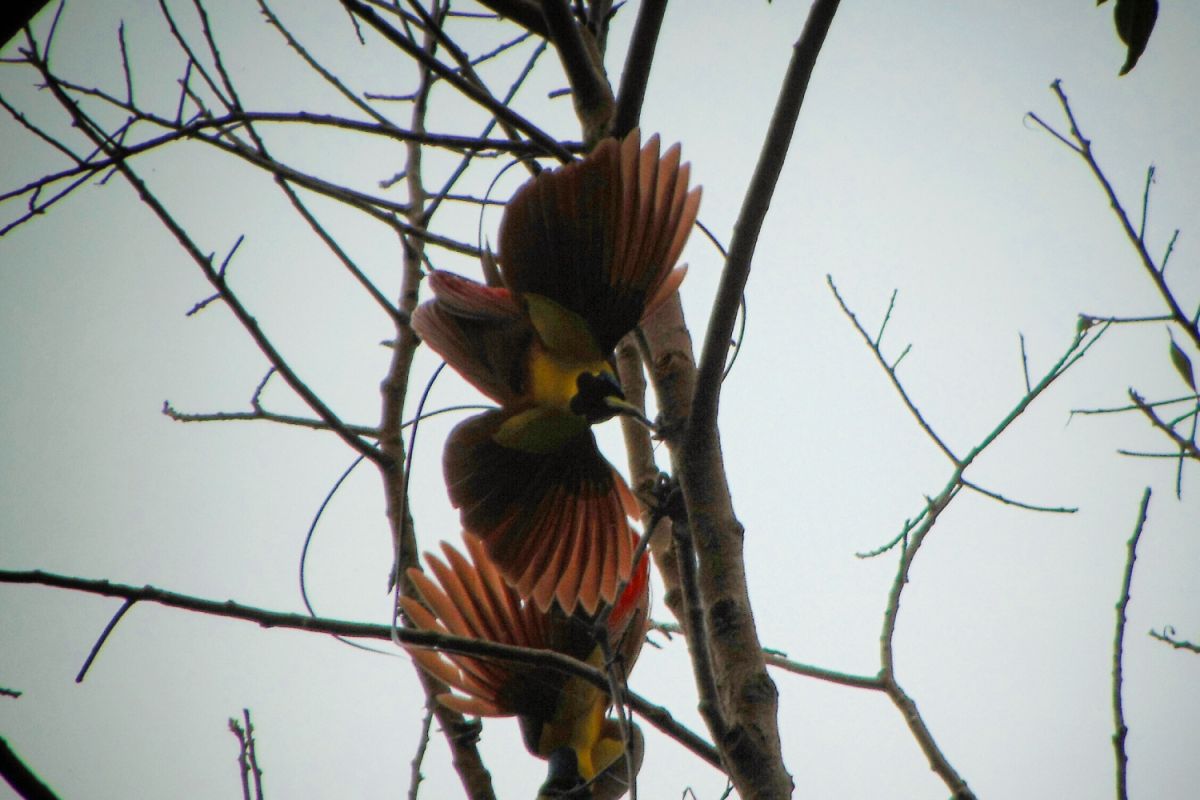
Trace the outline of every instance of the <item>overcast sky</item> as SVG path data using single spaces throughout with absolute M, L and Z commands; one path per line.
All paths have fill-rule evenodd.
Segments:
M 1156 255 L 1181 228 L 1168 274 L 1186 308 L 1200 302 L 1199 8 L 1165 2 L 1146 56 L 1126 78 L 1109 4 L 844 2 L 818 62 L 747 288 L 748 335 L 722 396 L 722 437 L 736 510 L 746 529 L 747 570 L 762 642 L 800 661 L 868 676 L 877 672 L 880 623 L 898 554 L 855 559 L 893 537 L 949 479 L 953 467 L 920 430 L 826 286 L 827 273 L 871 331 L 898 290 L 883 349 L 893 360 L 911 342 L 899 376 L 937 433 L 961 454 L 981 441 L 1024 394 L 1019 334 L 1035 381 L 1067 350 L 1079 315 L 1160 315 L 1164 308 L 1085 165 L 1024 115 L 1063 124 L 1050 82 L 1059 77 L 1119 196 L 1138 213 L 1148 164 L 1157 166 L 1146 237 Z M 159 413 L 165 399 L 184 412 L 244 411 L 268 364 L 221 305 L 184 316 L 211 292 L 194 264 L 119 177 L 77 193 L 0 241 L 0 568 L 46 569 L 298 612 L 297 561 L 316 508 L 354 456 L 334 435 L 255 423 L 181 425 Z M 1151 626 L 1200 641 L 1200 470 L 1185 471 L 1183 501 L 1174 498 L 1174 463 L 1118 456 L 1117 448 L 1164 452 L 1164 439 L 1133 414 L 1070 418 L 1071 409 L 1125 405 L 1130 387 L 1155 400 L 1186 393 L 1169 361 L 1166 325 L 1116 326 L 984 454 L 967 477 L 1026 504 L 1079 507 L 1076 515 L 1036 514 L 964 492 L 941 518 L 916 561 L 896 631 L 897 669 L 946 755 L 981 797 L 1101 797 L 1113 794 L 1111 678 L 1114 605 L 1143 487 L 1155 491 L 1134 577 L 1124 664 L 1132 796 L 1180 797 L 1199 784 L 1200 657 L 1149 639 Z M 241 796 L 228 718 L 252 709 L 268 798 L 404 796 L 424 702 L 407 657 L 364 653 L 329 639 L 140 604 L 127 615 L 80 686 L 73 676 L 120 602 L 44 588 L 0 585 L 0 686 L 24 694 L 0 700 L 0 734 L 65 798 Z M 175 146 L 132 162 L 204 250 L 223 254 L 245 234 L 228 274 L 236 291 L 292 365 L 346 421 L 375 425 L 391 323 L 297 217 L 268 177 L 197 144 Z M 674 3 L 666 15 L 642 127 L 680 143 L 705 194 L 699 217 L 727 242 L 806 6 L 786 3 Z M 885 697 L 777 672 L 784 754 L 801 796 L 941 798 L 947 793 Z M 322 615 L 385 622 L 390 544 L 377 474 L 361 466 L 331 501 L 310 548 L 307 588 Z M 69 4 L 51 54 L 60 75 L 123 95 L 116 27 L 123 18 L 140 102 L 171 115 L 185 60 L 149 0 Z M 251 3 L 211 2 L 209 14 L 247 107 L 352 114 L 294 55 Z M 357 92 L 400 94 L 413 90 L 412 66 L 368 33 L 363 47 L 338 3 L 280 2 L 273 6 L 306 44 Z M 404 166 L 396 143 L 276 127 L 267 138 L 275 153 L 319 174 L 403 201 L 403 188 L 378 188 Z M 442 439 L 459 417 L 444 416 L 421 428 L 411 496 L 423 548 L 458 535 L 439 469 Z M 653 730 L 639 784 L 642 798 L 720 798 L 725 779 Z M 313 207 L 387 296 L 398 292 L 400 248 L 387 228 L 318 199 Z M 655 639 L 630 684 L 702 732 L 683 642 Z M 545 767 L 525 753 L 513 721 L 487 722 L 481 746 L 502 798 L 532 797 Z M 62 154 L 0 117 L 0 192 L 67 165 Z M 558 137 L 579 137 L 568 99 L 546 97 L 564 82 L 553 54 L 542 60 L 515 107 Z M 698 343 L 722 263 L 710 245 L 693 235 L 682 299 Z M 0 96 L 63 137 L 67 120 L 29 69 L 0 64 Z M 476 133 L 486 117 L 441 86 L 433 97 L 430 130 Z M 434 736 L 424 768 L 426 799 L 459 795 L 442 737 Z M 460 21 L 456 30 L 471 53 L 484 53 L 511 35 L 501 23 Z M 529 41 L 482 72 L 501 94 L 534 47 Z M 634 14 L 624 8 L 614 20 L 606 65 L 616 82 Z M 438 214 L 442 232 L 474 242 L 479 215 L 465 206 Z M 433 407 L 480 399 L 449 372 L 433 388 Z M 278 379 L 262 395 L 271 410 L 308 413 Z M 471 260 L 433 253 L 436 266 L 477 275 Z M 610 458 L 623 465 L 617 425 L 599 431 Z M 502 164 L 486 162 L 467 186 L 481 194 Z M 201 48 L 190 4 L 172 3 L 194 44 Z M 21 198 L 0 204 L 0 226 L 23 214 Z M 421 352 L 413 381 L 424 383 L 438 362 Z M 511 169 L 493 191 L 507 197 L 522 177 Z M 481 225 L 493 243 L 499 212 L 489 210 Z M 379 104 L 407 127 L 407 105 Z

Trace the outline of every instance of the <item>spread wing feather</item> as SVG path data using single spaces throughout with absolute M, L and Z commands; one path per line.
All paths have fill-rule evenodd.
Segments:
M 507 289 L 490 287 L 448 272 L 436 271 L 427 277 L 435 298 L 424 303 L 414 312 L 411 323 L 415 332 L 469 382 L 495 402 L 505 405 L 521 395 L 525 378 L 525 359 L 534 332 L 521 305 Z
M 579 603 L 588 613 L 594 612 L 600 601 L 613 602 L 619 583 L 630 577 L 633 532 L 629 522 L 629 491 L 621 477 L 599 452 L 589 429 L 557 450 L 543 455 L 501 446 L 492 435 L 513 412 L 501 409 L 472 417 L 457 426 L 449 436 L 444 453 L 445 478 L 452 504 L 460 510 L 462 526 L 480 539 L 505 580 L 523 597 L 532 597 L 539 608 L 547 609 L 553 601 L 569 612 Z
M 549 298 L 584 318 L 602 352 L 607 352 L 642 319 L 671 272 L 691 228 L 699 202 L 699 189 L 687 191 L 690 168 L 681 164 L 678 145 L 660 155 L 659 137 L 652 136 L 643 148 L 636 130 L 620 143 L 610 138 L 603 141 L 584 159 L 554 170 L 546 170 L 522 186 L 508 203 L 500 228 L 500 272 L 507 287 L 516 293 L 535 293 Z
M 581 613 L 566 614 L 556 607 L 543 612 L 531 601 L 522 601 L 487 554 L 485 547 L 475 537 L 463 534 L 468 556 L 443 542 L 442 558 L 426 553 L 425 558 L 429 573 L 413 568 L 408 573 L 428 608 L 413 597 L 400 598 L 405 613 L 416 628 L 435 632 L 531 648 L 555 650 L 585 660 L 596 646 L 592 636 L 594 616 Z M 563 675 L 546 668 L 419 648 L 408 647 L 416 663 L 459 693 L 439 695 L 439 702 L 462 713 L 480 716 L 521 715 L 533 729 L 565 707 L 559 695 L 567 684 Z M 647 561 L 644 556 L 607 619 L 608 642 L 622 655 L 627 670 L 636 658 L 646 632 L 649 599 Z

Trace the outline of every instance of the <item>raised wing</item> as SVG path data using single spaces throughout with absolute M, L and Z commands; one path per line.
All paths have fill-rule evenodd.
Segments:
M 584 318 L 602 353 L 607 353 L 652 309 L 679 286 L 683 273 L 671 274 L 697 215 L 701 194 L 699 187 L 688 191 L 690 165 L 680 165 L 680 149 L 677 144 L 660 155 L 657 135 L 641 147 L 637 130 L 621 141 L 604 139 L 584 160 L 543 172 L 522 186 L 509 202 L 500 226 L 500 272 L 507 286 L 515 292 L 543 295 Z

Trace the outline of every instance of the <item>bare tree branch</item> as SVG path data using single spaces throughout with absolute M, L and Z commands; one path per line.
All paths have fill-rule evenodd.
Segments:
M 1151 405 L 1144 400 L 1138 393 L 1131 389 L 1129 395 L 1134 404 L 1152 424 L 1156 428 L 1165 434 L 1179 447 L 1181 455 L 1193 459 L 1200 460 L 1200 450 L 1195 442 L 1185 438 L 1175 431 L 1171 425 L 1164 421 L 1156 414 Z
M 48 0 L 14 0 L 0 22 L 0 47 L 6 46 L 9 42 L 31 23 L 33 18 L 48 4 Z
M 920 714 L 915 702 L 896 679 L 894 640 L 900 607 L 901 594 L 909 582 L 912 562 L 941 514 L 963 488 L 967 487 L 1007 504 L 1022 506 L 1037 511 L 1066 512 L 1070 510 L 1018 503 L 997 493 L 969 483 L 964 476 L 966 470 L 1024 411 L 1035 399 L 1090 350 L 1108 328 L 1106 324 L 1092 336 L 1090 326 L 1080 326 L 1067 350 L 1036 384 L 1028 388 L 1024 395 L 994 429 L 962 458 L 953 457 L 905 391 L 895 372 L 895 365 L 887 363 L 878 349 L 884 327 L 876 338 L 871 337 L 839 294 L 832 278 L 827 276 L 827 280 L 841 308 L 864 339 L 899 391 L 905 403 L 929 438 L 950 456 L 955 465 L 952 475 L 938 495 L 927 499 L 924 509 L 905 523 L 900 534 L 872 552 L 860 555 L 864 557 L 875 557 L 903 543 L 897 571 L 888 595 L 880 641 L 881 669 L 879 679 L 884 691 L 898 708 L 933 769 L 959 799 L 973 798 L 974 794 L 965 780 L 946 758 Z
M 448 36 L 444 33 L 442 24 L 432 19 L 429 14 L 418 0 L 409 0 L 409 5 L 416 10 L 421 19 L 421 26 L 436 39 L 438 45 L 445 48 L 458 65 L 458 70 L 453 74 L 460 74 L 469 83 L 477 88 L 482 94 L 492 104 L 509 110 L 511 99 L 517 88 L 525 79 L 520 75 L 504 100 L 496 100 L 474 68 L 473 60 Z M 493 112 L 492 121 L 499 125 L 512 140 L 519 140 L 519 132 L 508 120 Z M 532 174 L 536 174 L 538 168 L 534 162 L 528 160 L 523 162 Z M 435 73 L 430 79 L 430 87 L 439 76 Z M 488 131 L 492 127 L 489 122 Z M 541 45 L 536 50 L 542 50 Z M 407 19 L 409 15 L 402 15 Z
M 684 612 L 682 620 L 699 696 L 699 710 L 715 740 L 723 743 L 729 733 L 721 695 L 717 683 L 711 643 L 712 633 L 707 623 L 700 594 L 692 535 L 686 519 L 672 517 L 672 534 L 679 570 Z
M 238 762 L 244 800 L 263 800 L 264 796 L 262 788 L 262 771 L 257 762 L 254 728 L 248 708 L 244 708 L 242 723 L 235 718 L 229 718 L 229 728 L 239 742 Z M 253 794 L 251 790 L 251 777 L 253 781 Z
M 363 19 L 390 42 L 446 80 L 465 96 L 479 104 L 500 119 L 523 132 L 542 147 L 547 154 L 554 156 L 564 163 L 573 159 L 571 154 L 554 139 L 523 117 L 497 101 L 489 95 L 422 50 L 397 31 L 377 14 L 370 6 L 358 0 L 341 0 L 347 9 Z
M 684 612 L 677 556 L 671 532 L 672 523 L 670 517 L 658 512 L 660 481 L 665 478 L 657 466 L 654 455 L 654 445 L 645 426 L 628 416 L 621 416 L 621 426 L 625 442 L 632 487 L 641 504 L 643 528 L 649 538 L 649 546 L 665 588 L 663 600 L 677 620 L 683 620 Z M 644 345 L 645 337 L 641 330 L 637 330 L 619 342 L 616 355 L 619 380 L 627 400 L 644 411 L 646 407 L 646 380 L 642 358 L 642 351 L 649 355 L 648 345 L 639 348 L 639 338 Z
M 643 0 L 639 7 L 618 91 L 612 125 L 613 135 L 621 139 L 638 126 L 646 89 L 648 84 L 659 35 L 668 0 Z
M 932 428 L 907 393 L 899 379 L 896 370 L 899 358 L 890 365 L 879 347 L 883 331 L 882 325 L 878 337 L 873 339 L 841 296 L 831 275 L 826 274 L 826 280 L 843 312 L 847 316 L 871 349 L 879 363 L 885 370 L 908 409 L 927 436 L 955 465 L 961 462 L 959 458 Z M 890 304 L 887 313 L 889 317 L 892 309 Z M 895 293 L 893 293 L 893 303 L 895 298 Z
M 585 663 L 554 651 L 517 647 L 479 639 L 459 637 L 428 631 L 349 621 L 280 612 L 249 606 L 232 601 L 215 601 L 169 591 L 146 585 L 141 587 L 101 580 L 79 578 L 40 571 L 0 570 L 0 584 L 35 584 L 140 602 L 149 602 L 180 609 L 255 623 L 265 628 L 281 628 L 323 634 L 388 641 L 398 639 L 402 644 L 553 669 L 581 679 L 608 692 L 608 678 L 604 672 Z M 721 769 L 720 759 L 711 745 L 676 721 L 664 707 L 649 702 L 636 693 L 628 692 L 627 697 L 630 707 L 665 734 L 673 738 L 711 765 Z
M 997 492 L 984 488 L 964 478 L 960 481 L 963 486 L 1005 504 L 1028 510 L 1047 513 L 1073 514 L 1079 511 L 1078 507 L 1069 507 L 1059 506 L 1055 507 L 1033 504 L 1015 500 Z M 1032 387 L 1028 387 L 1027 391 L 1032 391 Z
M 1168 644 L 1177 649 L 1181 649 L 1200 654 L 1200 645 L 1190 641 L 1176 638 L 1174 628 L 1170 626 L 1166 626 L 1161 632 L 1152 629 L 1148 632 L 1151 637 Z
M 142 200 L 172 234 L 201 270 L 271 364 L 288 384 L 331 429 L 353 449 L 376 463 L 383 464 L 387 457 L 348 429 L 334 413 L 300 378 L 277 350 L 226 282 L 225 277 L 213 265 L 212 257 L 205 255 L 125 160 L 121 151 L 100 134 L 98 128 L 64 92 L 49 69 L 49 64 L 32 52 L 29 59 L 39 70 L 55 97 L 83 132 L 114 161 L 114 166 L 132 186 Z
M 87 673 L 105 642 L 124 616 L 132 607 L 134 601 L 127 600 L 114 615 L 101 633 L 85 660 L 75 679 L 76 683 L 82 683 Z
M 352 91 L 335 75 L 310 54 L 307 48 L 293 35 L 291 31 L 274 12 L 265 0 L 258 0 L 259 7 L 267 21 L 278 30 L 288 44 L 308 66 L 332 86 L 349 102 L 384 126 L 391 126 L 390 120 Z
M 420 730 L 417 749 L 411 762 L 410 785 L 408 796 L 408 800 L 417 800 L 419 796 L 419 788 L 424 777 L 421 769 L 430 739 L 431 726 L 434 715 L 433 706 L 434 700 L 428 698 Z
M 552 41 L 558 53 L 570 86 L 576 115 L 582 124 L 585 143 L 593 144 L 600 140 L 609 130 L 614 107 L 612 92 L 599 64 L 601 56 L 596 40 L 585 41 L 591 34 L 578 26 L 567 5 L 567 0 L 542 0 L 541 8 Z
M 712 632 L 711 651 L 724 728 L 717 742 L 734 783 L 743 798 L 790 798 L 794 785 L 783 763 L 778 730 L 778 691 L 767 672 L 750 607 L 743 561 L 743 529 L 734 516 L 721 454 L 716 421 L 721 381 L 727 350 L 760 228 L 787 151 L 812 70 L 838 4 L 837 0 L 818 0 L 813 5 L 785 75 L 773 117 L 739 216 L 710 322 L 703 355 L 694 380 L 694 393 L 688 400 L 689 413 L 682 439 L 672 440 L 670 430 L 665 433 L 686 502 L 689 526 L 698 560 L 697 574 L 706 627 Z
M 1135 404 L 1109 408 L 1077 409 L 1072 409 L 1070 414 L 1090 415 L 1124 413 L 1128 411 L 1139 410 L 1139 406 Z M 1156 408 L 1177 404 L 1183 402 L 1193 403 L 1197 401 L 1195 395 L 1186 395 L 1177 398 L 1145 403 L 1148 408 Z
M 1121 593 L 1116 607 L 1117 621 L 1113 650 L 1113 681 L 1112 696 L 1115 730 L 1112 738 L 1116 761 L 1116 787 L 1118 800 L 1127 800 L 1128 796 L 1126 781 L 1127 756 L 1125 748 L 1125 742 L 1128 730 L 1124 717 L 1122 698 L 1123 664 L 1123 646 L 1126 623 L 1126 611 L 1130 597 L 1131 582 L 1136 556 L 1136 549 L 1144 528 L 1152 489 L 1148 486 L 1143 494 L 1134 531 L 1128 543 L 1128 553 L 1125 565 Z
M 784 654 L 768 648 L 763 648 L 764 658 L 768 665 L 799 675 L 849 687 L 880 691 L 884 691 L 884 685 L 877 676 L 856 675 L 807 664 L 790 659 Z M 686 635 L 684 630 L 678 623 L 660 622 L 652 622 L 652 628 L 667 634 L 669 639 L 672 635 Z
M 162 413 L 174 421 L 183 422 L 255 421 L 262 421 L 307 428 L 314 430 L 334 430 L 322 420 L 281 414 L 260 409 L 247 412 L 231 412 L 187 413 L 178 411 L 167 401 L 163 402 Z M 344 423 L 345 428 L 357 435 L 366 438 L 378 438 L 379 429 L 369 426 Z
M 252 800 L 249 775 L 250 768 L 247 756 L 247 744 L 246 731 L 235 717 L 230 717 L 228 723 L 229 730 L 234 735 L 238 742 L 238 751 L 237 760 L 243 800 Z
M 1166 282 L 1163 268 L 1155 263 L 1147 248 L 1143 238 L 1134 228 L 1115 191 L 1093 154 L 1091 143 L 1084 135 L 1078 125 L 1060 80 L 1056 80 L 1050 85 L 1059 101 L 1070 127 L 1070 141 L 1030 111 L 1029 116 L 1043 128 L 1052 134 L 1083 159 L 1101 186 L 1111 206 L 1145 270 L 1169 309 L 1172 318 L 1191 338 L 1196 347 L 1200 349 L 1200 324 L 1183 310 Z
M 396 626 L 400 595 L 418 596 L 406 572 L 419 564 L 416 536 L 408 498 L 410 467 L 401 430 L 413 357 L 419 341 L 407 322 L 417 304 L 424 244 L 422 240 L 402 237 L 402 267 L 400 295 L 396 304 L 403 316 L 397 319 L 392 359 L 381 385 L 380 447 L 389 455 L 388 465 L 380 469 L 394 551 L 391 585 L 395 593 L 391 610 L 393 641 L 399 641 Z M 442 681 L 414 664 L 418 679 L 424 689 L 429 707 L 437 718 L 451 752 L 453 764 L 467 794 L 473 800 L 494 800 L 495 795 L 490 773 L 484 764 L 471 732 L 472 727 L 460 713 L 436 702 L 436 696 L 449 690 Z M 413 227 L 423 227 L 429 223 L 425 211 L 426 196 L 423 182 L 421 145 L 411 142 L 406 147 L 406 175 L 410 204 L 408 218 Z M 411 114 L 411 127 L 424 131 L 432 74 L 429 64 L 434 61 L 437 37 L 428 29 L 418 51 L 428 58 L 418 61 L 421 66 Z M 435 3 L 433 15 L 443 14 Z
M 480 0 L 480 4 L 492 10 L 499 16 L 513 21 L 535 34 L 544 38 L 548 38 L 549 34 L 544 16 L 538 3 L 534 0 Z
M 0 776 L 23 798 L 27 800 L 58 800 L 58 796 L 30 769 L 10 747 L 3 737 L 0 737 Z

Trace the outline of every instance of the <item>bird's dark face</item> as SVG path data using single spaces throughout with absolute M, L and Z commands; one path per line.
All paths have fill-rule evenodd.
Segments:
M 539 789 L 538 800 L 550 800 L 554 798 L 571 798 L 571 800 L 590 800 L 592 793 L 579 772 L 576 754 L 571 748 L 563 746 L 552 752 L 548 758 L 549 766 L 547 779 Z
M 585 418 L 590 425 L 607 420 L 620 413 L 627 404 L 622 390 L 616 378 L 612 373 L 606 371 L 601 373 L 581 372 L 576 379 L 577 394 L 570 400 L 569 408 L 572 412 Z

